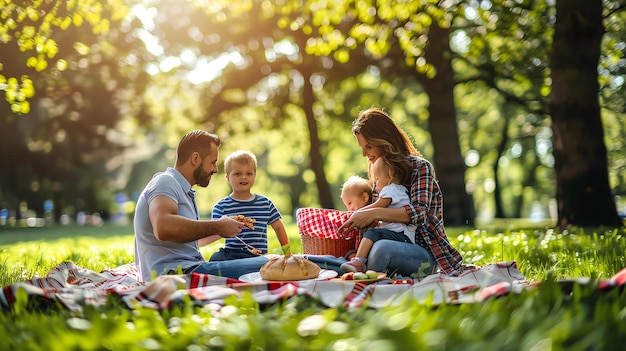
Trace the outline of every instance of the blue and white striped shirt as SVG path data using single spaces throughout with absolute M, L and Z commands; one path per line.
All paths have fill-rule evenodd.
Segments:
M 224 215 L 228 216 L 241 215 L 246 217 L 255 219 L 254 226 L 254 230 L 244 227 L 238 235 L 243 241 L 266 254 L 268 251 L 267 226 L 282 218 L 282 216 L 271 200 L 265 196 L 255 194 L 251 200 L 238 200 L 228 196 L 218 201 L 214 206 L 212 212 L 212 219 L 218 219 Z M 230 249 L 246 249 L 245 245 L 235 238 L 227 238 L 225 248 Z

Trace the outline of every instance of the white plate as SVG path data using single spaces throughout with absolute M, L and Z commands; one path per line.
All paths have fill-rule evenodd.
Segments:
M 261 278 L 260 272 L 252 272 L 243 275 L 239 277 L 239 281 L 250 282 L 269 282 Z M 330 279 L 335 277 L 339 274 L 335 271 L 331 270 L 322 269 L 319 274 L 317 278 L 308 280 L 321 280 Z M 302 281 L 309 281 L 307 280 L 299 280 Z

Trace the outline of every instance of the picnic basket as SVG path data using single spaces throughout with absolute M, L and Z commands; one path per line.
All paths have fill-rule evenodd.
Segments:
M 303 253 L 317 255 L 331 255 L 337 257 L 342 257 L 349 258 L 356 253 L 356 249 L 358 244 L 359 232 L 354 230 L 339 237 L 338 229 L 350 216 L 352 212 L 341 211 L 332 209 L 314 208 L 301 208 L 296 211 L 296 223 L 301 237 Z

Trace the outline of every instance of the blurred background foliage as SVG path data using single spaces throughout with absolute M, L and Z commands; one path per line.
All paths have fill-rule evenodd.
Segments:
M 250 149 L 260 162 L 254 191 L 271 197 L 285 216 L 302 206 L 342 207 L 339 195 L 342 182 L 352 174 L 366 175 L 367 164 L 349 129 L 359 110 L 372 106 L 385 108 L 412 137 L 419 150 L 436 165 L 446 199 L 446 223 L 458 225 L 509 217 L 543 220 L 556 217 L 554 161 L 548 100 L 552 85 L 548 57 L 554 30 L 555 1 L 346 1 L 188 0 L 26 1 L 4 0 L 0 16 L 0 85 L 7 101 L 0 103 L 0 208 L 17 221 L 34 215 L 54 221 L 94 213 L 107 220 L 128 221 L 136 197 L 152 174 L 172 165 L 179 137 L 190 129 L 202 128 L 218 134 L 224 140 L 220 159 L 236 149 Z M 602 1 L 604 31 L 598 68 L 599 96 L 608 162 L 609 183 L 618 209 L 624 210 L 626 190 L 624 85 L 626 37 L 622 1 Z M 214 177 L 209 189 L 198 192 L 200 206 L 207 218 L 214 202 L 231 192 L 221 173 Z M 436 52 L 435 38 L 444 44 L 442 51 Z

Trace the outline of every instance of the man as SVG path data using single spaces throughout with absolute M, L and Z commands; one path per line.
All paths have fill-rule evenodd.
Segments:
M 269 260 L 262 256 L 234 261 L 216 262 L 206 262 L 199 250 L 199 246 L 205 245 L 221 238 L 233 237 L 240 233 L 244 224 L 225 216 L 214 220 L 200 220 L 195 197 L 194 185 L 207 187 L 213 174 L 218 172 L 217 164 L 219 153 L 220 140 L 218 136 L 201 130 L 192 130 L 181 139 L 177 148 L 177 157 L 174 168 L 169 167 L 163 172 L 155 174 L 141 193 L 137 202 L 134 220 L 135 246 L 135 262 L 143 281 L 151 281 L 153 276 L 176 273 L 181 269 L 183 273 L 197 272 L 236 278 L 243 274 L 257 271 Z

